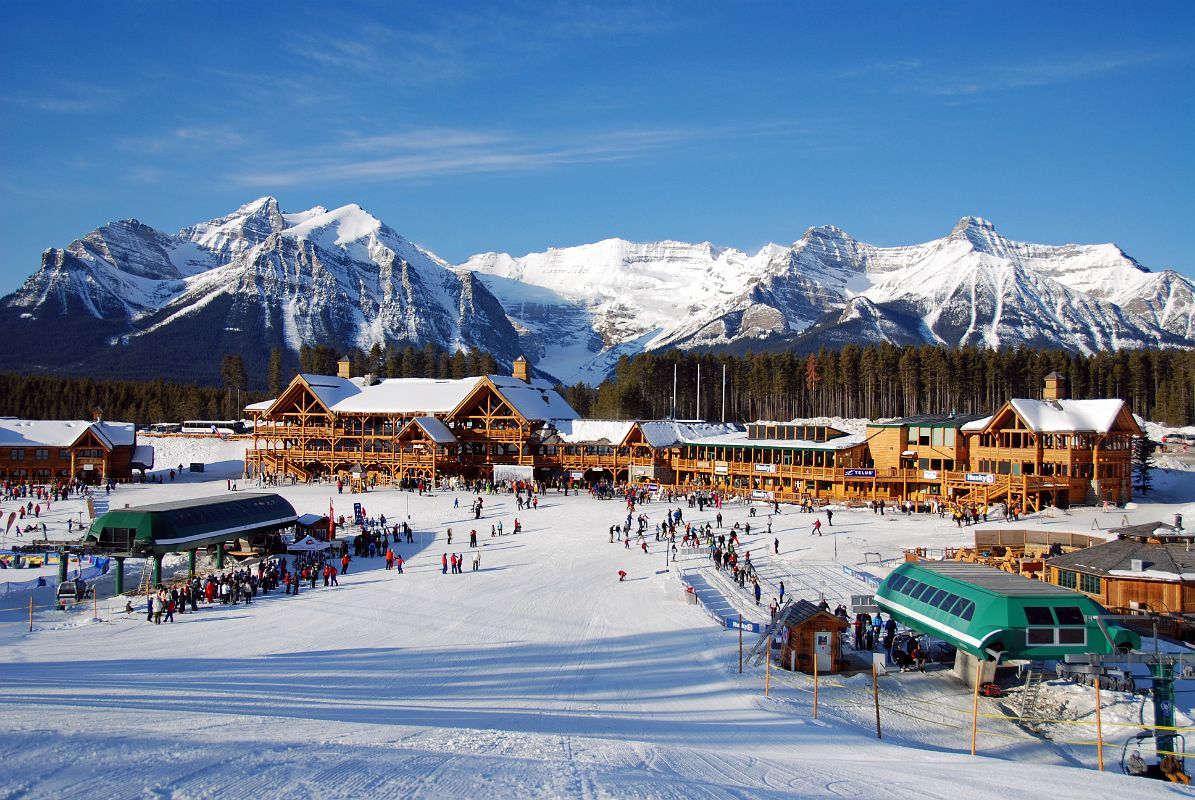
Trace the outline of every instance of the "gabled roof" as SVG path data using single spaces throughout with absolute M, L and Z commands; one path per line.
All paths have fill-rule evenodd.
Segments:
M 24 420 L 13 418 L 0 418 L 0 446 L 42 446 L 63 448 L 72 446 L 86 433 L 91 432 L 109 450 L 118 446 L 132 446 L 135 441 L 135 427 L 134 423 L 114 422 L 95 422 L 68 420 Z
M 793 606 L 788 613 L 787 624 L 791 626 L 802 624 L 820 615 L 824 615 L 836 621 L 842 628 L 850 624 L 806 599 L 801 599 L 794 602 Z
M 1148 580 L 1195 581 L 1195 550 L 1189 550 L 1186 542 L 1149 543 L 1133 538 L 1124 538 L 1100 544 L 1047 560 L 1050 566 L 1095 575 L 1144 579 Z M 1132 571 L 1133 560 L 1143 561 L 1143 571 Z M 1155 523 L 1150 527 L 1166 527 L 1159 523 Z
M 556 390 L 550 382 L 540 379 L 533 379 L 527 382 L 508 376 L 490 375 L 486 376 L 517 413 L 528 420 L 575 420 L 580 416 Z
M 367 384 L 364 379 L 310 374 L 300 374 L 301 378 L 316 398 L 332 413 L 415 414 L 446 414 L 454 410 L 487 379 L 518 414 L 529 420 L 575 419 L 578 415 L 547 381 L 533 379 L 530 383 L 504 376 L 477 376 L 460 379 L 400 378 L 386 379 Z M 254 404 L 249 410 L 259 410 L 263 404 Z M 276 400 L 264 406 L 269 408 Z
M 745 426 L 732 423 L 709 423 L 697 421 L 685 422 L 672 420 L 640 421 L 639 426 L 645 438 L 652 447 L 657 448 L 694 443 L 704 443 L 713 438 L 727 436 L 739 436 L 746 440 Z
M 1119 399 L 1063 400 L 1052 401 L 1029 399 L 1013 399 L 1008 402 L 1030 429 L 1037 432 L 1107 432 L 1111 430 L 1119 414 L 1125 407 L 1124 401 Z
M 429 416 L 420 416 L 412 419 L 403 429 L 400 433 L 400 437 L 414 425 L 422 429 L 429 439 L 438 444 L 453 444 L 457 442 L 457 438 L 449 428 L 439 419 Z
M 554 423 L 555 432 L 559 440 L 570 444 L 607 442 L 612 445 L 620 445 L 635 425 L 635 421 L 596 419 L 573 419 L 569 420 L 559 420 Z

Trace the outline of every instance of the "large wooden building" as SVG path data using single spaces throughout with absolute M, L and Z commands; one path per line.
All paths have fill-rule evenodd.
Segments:
M 322 475 L 361 476 L 384 483 L 431 476 L 506 477 L 647 483 L 670 487 L 716 489 L 767 501 L 934 501 L 987 506 L 1000 501 L 1031 510 L 1104 500 L 1121 503 L 1130 498 L 1131 437 L 1142 434 L 1122 400 L 1065 400 L 1060 375 L 1047 378 L 1043 399 L 1011 399 L 990 417 L 924 416 L 873 423 L 862 433 L 851 433 L 822 422 L 758 422 L 747 425 L 693 421 L 582 420 L 548 382 L 531 378 L 525 360 L 517 359 L 512 377 L 491 375 L 454 380 L 353 378 L 345 359 L 337 376 L 299 374 L 277 398 L 251 406 L 253 443 L 246 455 L 246 474 L 288 474 L 304 479 Z
M 1189 625 L 1195 622 L 1195 539 L 1189 532 L 1164 523 L 1151 523 L 1116 529 L 1117 539 L 1051 558 L 1046 563 L 1046 579 L 1051 583 L 1087 594 L 1116 614 L 1156 613 L 1176 623 Z
M 132 479 L 134 470 L 145 470 L 153 467 L 153 447 L 137 446 L 134 423 L 104 421 L 97 416 L 95 421 L 29 420 L 0 417 L 0 481 L 47 483 L 52 481 L 78 479 L 90 484 L 98 484 L 108 480 L 124 481 Z

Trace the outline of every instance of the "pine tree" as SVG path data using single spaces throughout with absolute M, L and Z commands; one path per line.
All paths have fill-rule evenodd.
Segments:
M 1132 466 L 1134 487 L 1143 494 L 1148 494 L 1152 483 L 1152 470 L 1155 466 L 1154 459 L 1154 453 L 1158 445 L 1147 436 L 1135 438 L 1133 444 L 1133 455 Z

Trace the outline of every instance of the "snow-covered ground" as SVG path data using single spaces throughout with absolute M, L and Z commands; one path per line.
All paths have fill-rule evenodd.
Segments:
M 158 627 L 122 613 L 108 577 L 100 580 L 99 623 L 89 610 L 52 612 L 44 589 L 29 633 L 26 597 L 0 597 L 0 681 L 5 697 L 0 743 L 5 772 L 0 797 L 556 797 L 902 797 L 998 799 L 1059 793 L 1094 797 L 1170 795 L 1187 791 L 1118 774 L 1119 747 L 1137 716 L 1140 698 L 1105 692 L 1103 711 L 1109 773 L 1095 771 L 1095 747 L 1065 743 L 1094 739 L 1094 730 L 1076 724 L 1038 737 L 994 716 L 981 719 L 978 758 L 968 755 L 971 694 L 944 670 L 880 677 L 882 740 L 876 740 L 870 674 L 831 678 L 821 688 L 816 722 L 809 679 L 774 670 L 766 699 L 762 667 L 738 671 L 738 637 L 685 600 L 681 573 L 733 612 L 764 619 L 748 598 L 691 551 L 665 570 L 663 546 L 649 537 L 649 555 L 609 542 L 608 527 L 627 516 L 622 503 L 548 494 L 535 511 L 516 513 L 512 496 L 486 497 L 486 515 L 476 524 L 466 511 L 470 494 L 419 495 L 391 490 L 336 496 L 325 486 L 279 488 L 300 513 L 349 512 L 353 501 L 394 521 L 410 516 L 417 543 L 398 548 L 408 564 L 404 575 L 384 571 L 381 559 L 358 559 L 337 587 L 261 597 L 248 606 L 205 608 Z M 753 522 L 745 544 L 770 588 L 783 578 L 789 591 L 836 601 L 868 589 L 842 573 L 844 563 L 882 575 L 908 546 L 940 548 L 969 542 L 973 532 L 934 517 L 840 510 L 821 538 L 808 535 L 813 517 L 785 508 L 766 535 L 767 509 L 723 508 L 725 524 Z M 161 484 L 120 487 L 107 499 L 112 507 L 221 493 L 240 472 L 240 443 L 167 437 L 156 440 L 158 468 L 204 460 L 209 470 Z M 1191 473 L 1159 470 L 1149 502 L 1108 514 L 1089 509 L 1030 517 L 1015 526 L 1079 532 L 1190 513 L 1195 494 Z M 481 571 L 442 576 L 439 557 L 448 550 L 469 554 L 464 533 L 476 526 L 482 535 Z M 1067 719 L 1088 720 L 1095 709 L 1091 689 L 1057 684 L 1050 689 Z M 80 506 L 74 501 L 52 507 L 49 524 L 62 525 Z M 488 529 L 500 519 L 508 532 L 518 515 L 525 533 L 491 538 Z M 1180 682 L 1181 724 L 1190 724 L 1195 702 Z M 983 699 L 981 713 L 1008 714 L 1002 701 Z M 685 508 L 685 518 L 703 523 L 714 515 Z M 643 508 L 655 525 L 665 508 L 657 503 Z M 781 555 L 768 554 L 773 536 L 781 541 Z M 0 578 L 23 578 L 22 570 L 6 570 Z M 447 527 L 461 536 L 446 546 Z

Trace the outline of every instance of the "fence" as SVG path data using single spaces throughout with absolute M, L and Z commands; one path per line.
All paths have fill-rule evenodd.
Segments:
M 5 598 L 46 587 L 55 588 L 58 583 L 57 574 L 39 576 L 25 581 L 11 581 L 0 583 L 0 598 Z M 82 556 L 80 563 L 88 565 L 68 571 L 68 579 L 80 578 L 86 581 L 90 581 L 108 572 L 111 564 L 111 558 L 92 556 Z M 59 563 L 61 553 L 47 553 L 42 556 L 46 565 Z M 1 574 L 10 575 L 14 571 L 10 567 Z

